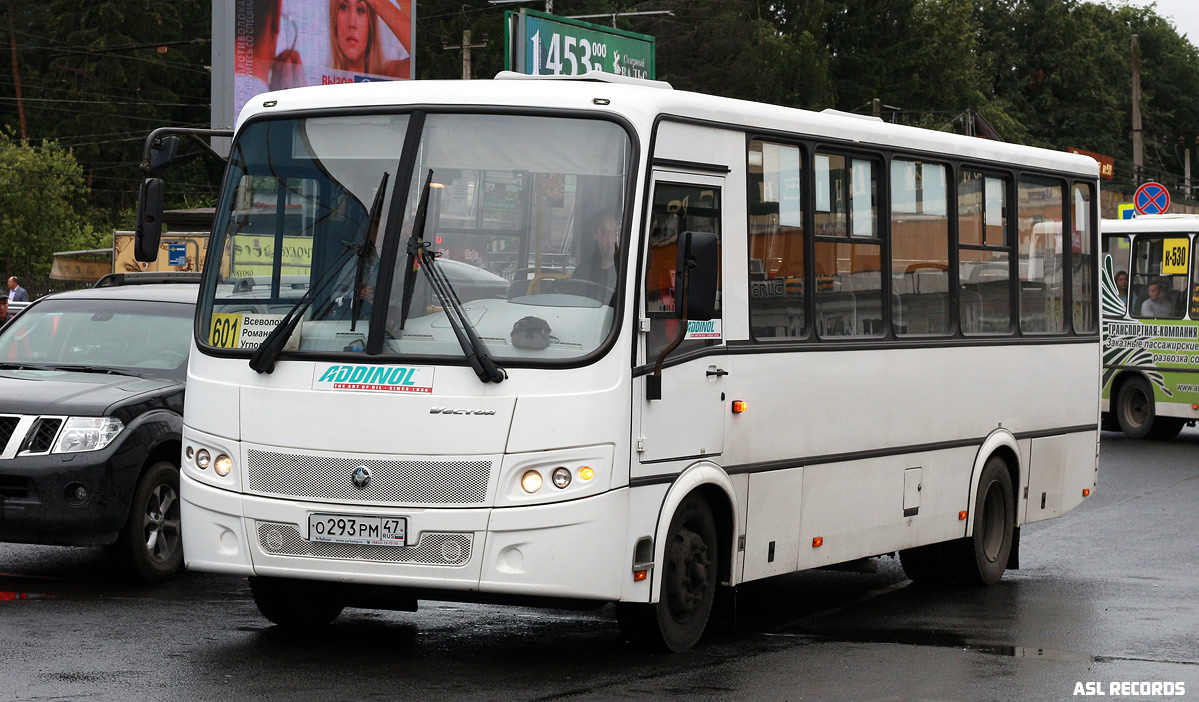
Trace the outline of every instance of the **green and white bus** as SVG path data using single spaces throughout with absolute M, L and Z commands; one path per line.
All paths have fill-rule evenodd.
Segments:
M 1199 233 L 1199 215 L 1156 215 L 1127 220 L 1105 220 L 1102 224 L 1104 255 L 1102 294 L 1104 327 L 1102 404 L 1104 429 L 1124 431 L 1131 438 L 1171 438 L 1199 418 L 1199 278 L 1195 278 L 1196 270 L 1194 239 Z

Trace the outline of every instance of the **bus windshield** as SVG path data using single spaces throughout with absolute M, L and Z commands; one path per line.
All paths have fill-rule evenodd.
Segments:
M 286 348 L 298 352 L 461 359 L 463 352 L 440 299 L 410 260 L 410 245 L 425 245 L 464 309 L 464 316 L 497 361 L 566 362 L 594 353 L 612 333 L 623 268 L 621 256 L 632 147 L 627 131 L 613 122 L 591 119 L 483 114 L 364 114 L 264 120 L 247 124 L 235 142 L 210 245 L 219 254 L 207 267 L 197 330 L 201 348 L 254 349 L 292 309 L 302 317 Z M 424 184 L 430 183 L 423 225 L 413 232 Z M 400 174 L 401 162 L 414 165 Z

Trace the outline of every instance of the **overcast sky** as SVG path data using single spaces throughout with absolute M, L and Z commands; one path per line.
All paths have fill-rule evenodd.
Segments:
M 1113 4 L 1125 4 L 1145 7 L 1155 4 L 1157 14 L 1171 21 L 1179 33 L 1190 40 L 1192 44 L 1199 46 L 1199 0 L 1126 0 L 1122 2 L 1115 0 Z

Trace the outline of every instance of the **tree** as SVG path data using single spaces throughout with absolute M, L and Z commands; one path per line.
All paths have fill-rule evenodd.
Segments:
M 88 195 L 82 170 L 70 150 L 51 144 L 36 147 L 15 140 L 7 134 L 0 133 L 0 233 L 0 261 L 4 262 L 6 278 L 13 275 L 25 276 L 49 274 L 53 252 L 97 246 L 99 237 L 92 228 L 84 224 L 79 212 Z

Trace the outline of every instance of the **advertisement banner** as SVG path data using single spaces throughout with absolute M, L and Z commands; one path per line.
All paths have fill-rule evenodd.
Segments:
M 234 22 L 232 36 L 233 119 L 253 96 L 267 91 L 306 86 L 412 78 L 415 0 L 233 0 Z M 219 54 L 214 39 L 214 58 Z M 222 63 L 214 60 L 214 71 Z M 218 92 L 214 75 L 214 95 Z
M 655 37 L 649 36 L 530 10 L 521 10 L 520 14 L 509 11 L 506 24 L 507 46 L 505 69 L 531 75 L 581 75 L 592 71 L 653 80 L 655 76 Z

